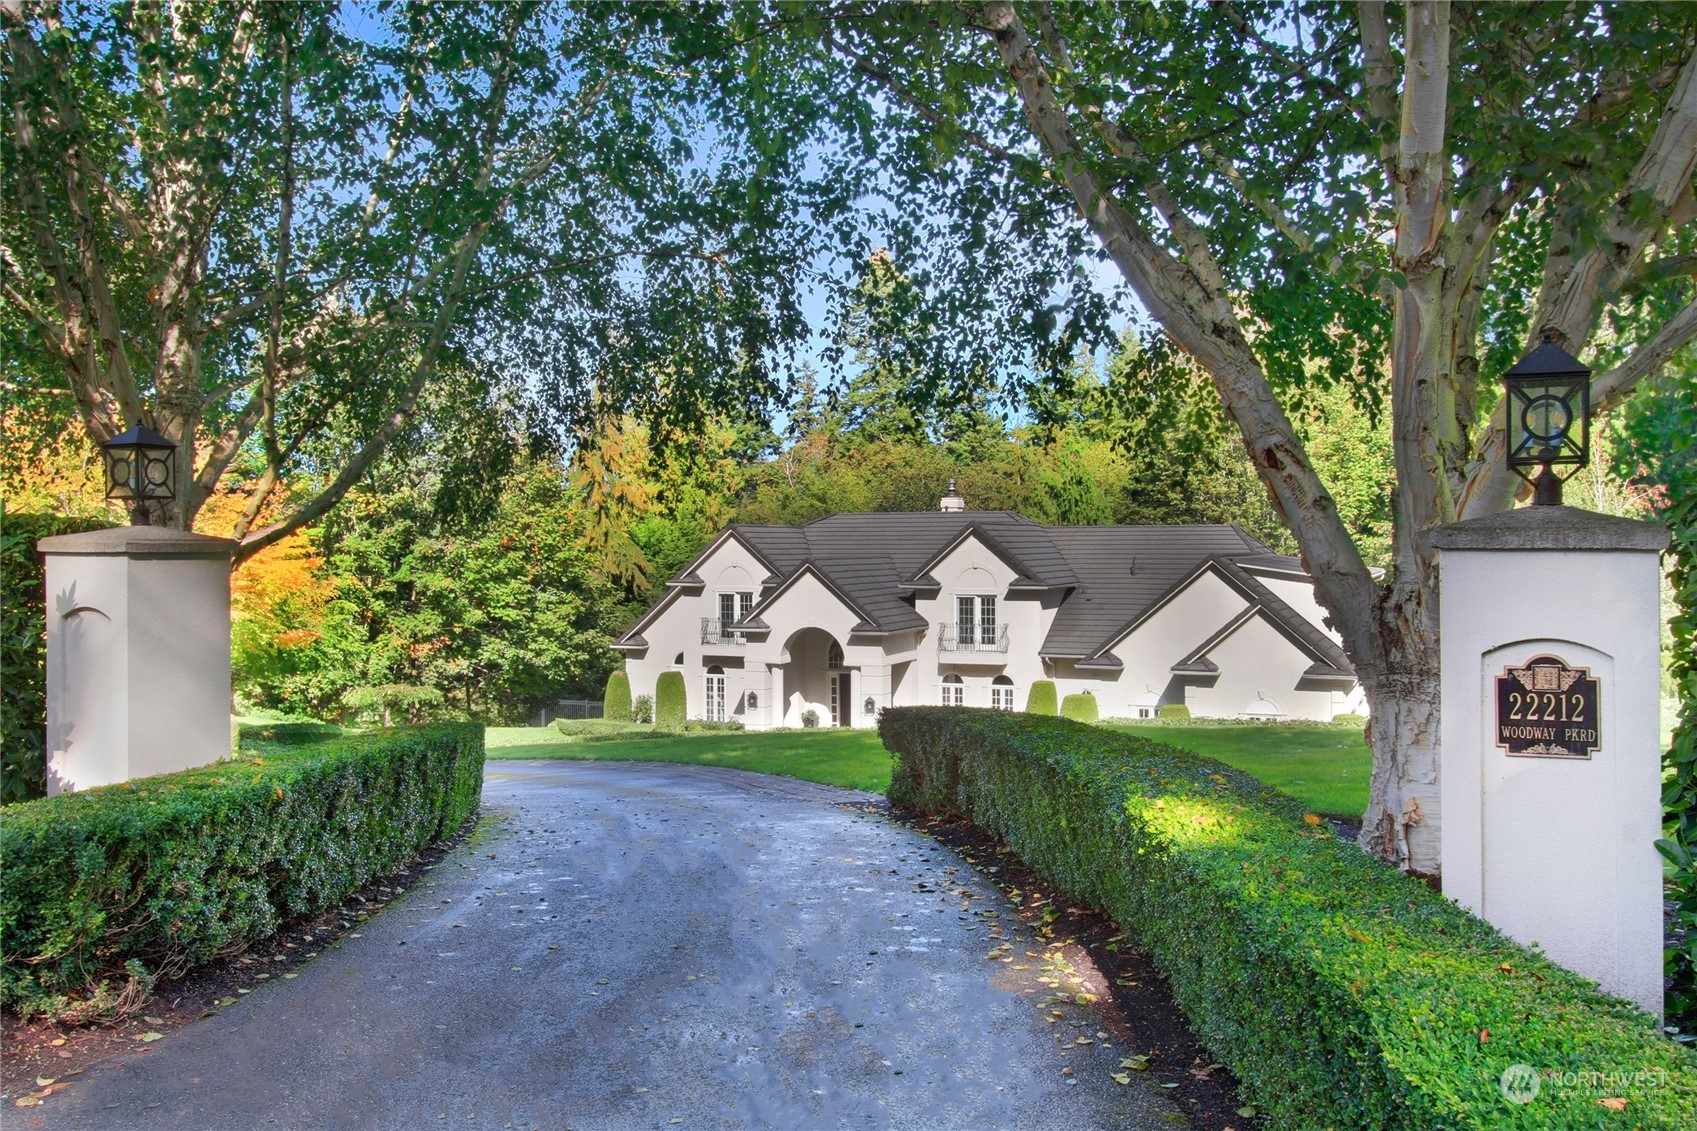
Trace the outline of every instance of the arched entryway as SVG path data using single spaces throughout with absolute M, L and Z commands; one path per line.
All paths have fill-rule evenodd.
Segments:
M 812 712 L 820 726 L 852 726 L 855 697 L 855 672 L 845 664 L 843 646 L 831 634 L 822 629 L 809 627 L 798 631 L 785 643 L 786 661 L 780 666 L 784 700 L 780 707 L 782 713 L 780 725 L 794 727 L 807 725 L 807 712 Z

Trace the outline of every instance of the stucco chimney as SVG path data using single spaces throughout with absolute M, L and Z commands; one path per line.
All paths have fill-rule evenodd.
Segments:
M 949 478 L 946 491 L 940 500 L 940 512 L 963 512 L 966 508 L 965 501 L 956 488 L 956 482 L 955 478 Z

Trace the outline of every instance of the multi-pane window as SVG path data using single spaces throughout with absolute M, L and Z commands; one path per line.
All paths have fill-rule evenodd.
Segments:
M 1015 690 L 1011 680 L 1005 676 L 998 676 L 991 684 L 991 707 L 998 710 L 1011 711 L 1015 710 L 1014 698 Z
M 944 677 L 942 684 L 942 706 L 964 706 L 964 685 L 959 675 L 950 674 Z
M 726 676 L 715 667 L 705 675 L 705 718 L 709 721 L 726 721 L 727 715 Z
M 741 632 L 732 632 L 731 626 L 748 613 L 754 604 L 752 592 L 722 592 L 718 594 L 719 612 L 719 633 L 722 638 L 740 641 L 744 638 Z
M 984 646 L 995 646 L 998 642 L 997 597 L 990 595 L 973 596 L 957 595 L 956 646 L 963 650 L 972 650 Z

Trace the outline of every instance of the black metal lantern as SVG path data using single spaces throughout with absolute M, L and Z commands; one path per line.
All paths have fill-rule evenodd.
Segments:
M 1553 342 L 1545 341 L 1506 373 L 1507 466 L 1534 488 L 1534 505 L 1560 505 L 1562 482 L 1589 461 L 1589 388 L 1591 371 Z M 1566 468 L 1565 475 L 1554 469 Z
M 100 445 L 105 465 L 108 486 L 106 498 L 124 500 L 130 504 L 133 525 L 148 525 L 148 502 L 167 501 L 175 498 L 175 444 L 144 426 L 136 425 Z

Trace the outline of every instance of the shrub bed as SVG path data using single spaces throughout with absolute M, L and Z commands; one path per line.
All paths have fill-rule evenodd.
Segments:
M 1662 1037 L 1651 1017 L 1506 938 L 1434 892 L 1343 842 L 1293 800 L 1229 766 L 1160 744 L 1056 719 L 944 708 L 903 708 L 884 711 L 879 732 L 896 759 L 889 795 L 895 804 L 963 816 L 1001 841 L 1070 897 L 1107 910 L 1162 968 L 1199 1038 L 1282 1128 L 1689 1128 L 1697 1125 L 1697 1057 Z M 1551 1082 L 1528 1104 L 1511 1103 L 1500 1086 L 1506 1069 L 1529 1064 Z M 1615 1073 L 1600 1090 L 1571 1084 L 1567 1073 Z M 1623 1112 L 1598 1102 L 1625 1099 Z
M 53 1009 L 126 968 L 133 978 L 173 974 L 250 939 L 269 936 L 285 921 L 330 907 L 372 878 L 394 871 L 429 843 L 454 831 L 476 810 L 481 792 L 484 757 L 482 726 L 457 725 L 304 744 L 293 730 L 244 734 L 244 752 L 228 762 L 11 806 L 0 830 L 0 1002 L 26 1010 Z

